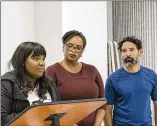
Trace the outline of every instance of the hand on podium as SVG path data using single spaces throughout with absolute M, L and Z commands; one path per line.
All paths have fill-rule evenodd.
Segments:
M 72 125 L 75 126 L 79 126 L 76 124 Z

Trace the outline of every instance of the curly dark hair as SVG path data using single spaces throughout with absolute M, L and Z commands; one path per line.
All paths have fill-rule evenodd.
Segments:
M 78 36 L 82 39 L 83 43 L 83 48 L 85 48 L 86 44 L 86 39 L 84 35 L 82 34 L 83 33 L 76 30 L 71 30 L 67 32 L 63 35 L 62 39 L 63 45 L 65 45 L 67 41 L 74 37 L 74 36 Z
M 136 45 L 136 46 L 138 50 L 142 49 L 142 44 L 141 40 L 138 39 L 134 36 L 129 36 L 125 38 L 123 38 L 123 40 L 118 43 L 118 48 L 121 52 L 122 51 L 122 47 L 123 43 L 127 42 L 128 41 Z

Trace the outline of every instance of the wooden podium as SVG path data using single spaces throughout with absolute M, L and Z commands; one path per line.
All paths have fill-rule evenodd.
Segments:
M 12 126 L 71 126 L 77 123 L 84 118 L 103 105 L 106 104 L 106 99 L 104 98 L 98 98 L 96 99 L 88 99 L 78 100 L 64 101 L 60 101 L 49 103 L 43 103 L 32 105 L 27 108 L 22 112 L 7 125 Z

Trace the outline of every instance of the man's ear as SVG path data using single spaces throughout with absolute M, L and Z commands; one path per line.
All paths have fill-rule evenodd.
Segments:
M 143 55 L 144 52 L 143 49 L 140 49 L 139 52 L 140 56 Z

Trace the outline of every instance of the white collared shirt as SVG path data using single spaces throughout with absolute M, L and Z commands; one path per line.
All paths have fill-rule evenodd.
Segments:
M 32 91 L 31 89 L 28 93 L 28 97 L 27 98 L 30 103 L 30 106 L 34 100 L 35 101 L 36 101 L 40 99 L 38 95 L 38 91 L 37 93 L 38 89 L 37 88 L 39 87 L 37 87 Z M 49 93 L 47 91 L 46 95 L 45 93 L 46 99 L 43 100 L 43 102 L 51 102 L 51 97 Z

